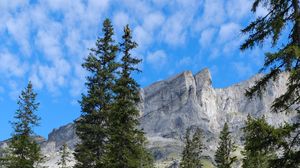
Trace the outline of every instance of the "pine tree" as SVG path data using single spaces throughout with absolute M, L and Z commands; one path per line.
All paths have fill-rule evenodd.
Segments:
M 300 7 L 299 0 L 255 0 L 252 7 L 252 12 L 255 12 L 260 4 L 269 12 L 264 16 L 258 18 L 241 31 L 244 33 L 249 34 L 249 38 L 241 45 L 241 49 L 244 50 L 248 48 L 252 48 L 257 45 L 263 45 L 264 41 L 271 38 L 273 47 L 278 47 L 278 42 L 280 49 L 273 53 L 266 53 L 264 66 L 259 72 L 268 72 L 265 76 L 256 82 L 256 84 L 247 91 L 246 95 L 250 97 L 257 95 L 261 96 L 265 90 L 269 81 L 272 80 L 276 80 L 280 73 L 284 71 L 290 75 L 287 84 L 287 91 L 273 102 L 272 111 L 277 112 L 287 112 L 296 110 L 300 116 L 299 103 L 300 105 L 300 27 Z M 299 120 L 292 124 L 286 124 L 284 132 L 289 132 L 290 134 L 283 133 L 288 136 L 281 138 L 286 140 L 285 142 L 276 144 L 279 149 L 283 151 L 283 155 L 279 158 L 275 160 L 273 166 L 278 167 L 296 167 L 300 165 L 300 125 Z M 279 39 L 284 36 L 284 30 L 288 30 L 288 38 L 286 43 L 282 43 Z M 276 142 L 272 142 L 273 145 Z
M 220 140 L 219 145 L 216 152 L 215 157 L 215 161 L 217 164 L 217 168 L 231 168 L 233 163 L 236 161 L 236 156 L 232 156 L 232 154 L 235 150 L 236 148 L 230 134 L 227 122 L 224 125 L 223 129 L 220 134 Z
M 75 157 L 77 161 L 75 168 L 87 168 L 85 167 L 93 168 L 106 167 L 103 163 L 103 156 L 106 149 L 105 145 L 108 139 L 108 135 L 107 131 L 108 123 L 107 123 L 109 111 L 114 98 L 113 89 L 115 78 L 115 72 L 118 66 L 115 60 L 118 47 L 112 37 L 114 33 L 113 28 L 109 19 L 106 19 L 103 23 L 102 31 L 105 36 L 96 40 L 96 48 L 93 48 L 88 56 L 85 60 L 83 66 L 90 74 L 87 78 L 86 87 L 87 85 L 87 94 L 82 96 L 81 107 L 82 114 L 79 120 L 75 121 L 76 127 L 76 133 L 82 142 L 76 146 L 75 153 Z
M 248 116 L 245 127 L 243 129 L 244 133 L 245 143 L 243 154 L 244 155 L 242 168 L 266 168 L 270 167 L 270 160 L 275 159 L 276 157 L 275 153 L 275 149 L 264 144 L 268 144 L 272 141 L 272 137 L 276 137 L 275 134 L 278 134 L 275 128 L 267 123 L 264 117 L 257 119 L 253 119 L 252 117 Z
M 192 151 L 192 143 L 190 138 L 191 136 L 191 129 L 187 129 L 185 135 L 184 140 L 185 146 L 182 153 L 182 158 L 180 163 L 180 167 L 183 168 L 187 168 L 191 167 L 191 158 L 190 160 L 192 153 L 191 155 Z
M 109 131 L 108 152 L 105 165 L 111 168 L 132 168 L 153 167 L 150 154 L 147 151 L 145 147 L 145 140 L 144 134 L 138 127 L 139 123 L 138 119 L 140 114 L 138 108 L 137 110 L 137 105 L 140 101 L 139 86 L 132 76 L 132 72 L 138 71 L 137 66 L 142 60 L 135 58 L 131 55 L 130 51 L 138 46 L 132 39 L 131 31 L 128 25 L 124 28 L 123 42 L 119 45 L 123 55 L 120 64 L 120 75 L 116 82 L 114 89 L 115 98 L 110 115 L 109 122 Z
M 39 145 L 35 142 L 33 128 L 39 125 L 40 118 L 34 113 L 38 110 L 39 103 L 36 103 L 36 98 L 37 94 L 33 90 L 31 82 L 29 82 L 27 86 L 24 90 L 19 97 L 18 103 L 19 107 L 14 117 L 15 121 L 11 122 L 14 129 L 14 132 L 8 146 L 7 152 L 6 152 L 4 157 L 6 168 L 33 168 L 39 166 L 43 159 L 40 149 Z
M 202 168 L 203 166 L 201 162 L 201 159 L 204 146 L 202 140 L 203 138 L 201 129 L 197 128 L 191 139 L 191 129 L 187 129 L 185 137 L 185 145 L 184 149 L 182 153 L 182 159 L 180 163 L 180 167 L 183 168 Z
M 59 167 L 60 168 L 71 168 L 67 165 L 69 164 L 67 163 L 71 161 L 70 154 L 71 156 L 71 152 L 70 152 L 68 147 L 66 143 L 64 144 L 60 147 L 60 152 L 59 150 L 60 156 L 61 156 L 59 161 L 57 163 Z

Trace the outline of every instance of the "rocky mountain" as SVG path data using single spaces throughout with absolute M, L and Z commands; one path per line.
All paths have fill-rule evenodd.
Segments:
M 269 111 L 272 101 L 285 92 L 288 75 L 284 73 L 274 82 L 270 82 L 264 94 L 261 98 L 255 97 L 250 100 L 244 96 L 245 90 L 254 84 L 262 75 L 257 75 L 248 80 L 239 83 L 226 88 L 213 88 L 212 83 L 211 75 L 207 68 L 194 75 L 189 70 L 168 79 L 157 82 L 141 90 L 141 97 L 142 101 L 139 106 L 141 113 L 141 127 L 146 133 L 149 142 L 148 147 L 153 152 L 155 159 L 160 167 L 166 167 L 172 165 L 178 165 L 178 161 L 183 145 L 182 138 L 186 129 L 190 127 L 194 128 L 199 127 L 204 130 L 206 150 L 205 153 L 207 156 L 207 164 L 211 164 L 213 159 L 213 153 L 216 149 L 218 140 L 219 133 L 225 121 L 229 123 L 230 128 L 237 144 L 242 144 L 241 129 L 248 114 L 256 117 L 265 115 L 269 123 L 277 125 L 285 121 L 290 122 L 294 119 L 292 114 L 290 117 L 283 114 L 276 114 Z M 42 150 L 48 159 L 45 165 L 51 168 L 56 168 L 55 164 L 59 158 L 58 151 L 60 147 L 63 143 L 67 143 L 71 150 L 73 149 L 78 140 L 74 131 L 74 125 L 71 123 L 52 131 L 49 135 L 47 141 L 42 142 Z

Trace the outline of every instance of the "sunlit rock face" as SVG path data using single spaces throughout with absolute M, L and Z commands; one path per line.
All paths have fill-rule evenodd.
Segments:
M 203 131 L 205 139 L 206 150 L 204 152 L 208 160 L 213 160 L 213 153 L 216 149 L 218 140 L 218 136 L 224 122 L 228 122 L 235 140 L 237 144 L 242 144 L 242 134 L 241 129 L 248 114 L 257 117 L 264 115 L 271 124 L 277 125 L 285 121 L 289 122 L 294 118 L 291 116 L 287 116 L 283 114 L 276 114 L 269 111 L 272 101 L 286 91 L 286 84 L 288 76 L 286 73 L 281 74 L 277 81 L 269 83 L 267 88 L 262 98 L 255 97 L 250 100 L 244 96 L 245 90 L 254 84 L 262 75 L 257 75 L 248 80 L 239 83 L 226 88 L 213 88 L 212 83 L 211 74 L 207 68 L 194 75 L 189 71 L 184 72 L 168 79 L 157 82 L 145 88 L 141 89 L 141 102 L 138 106 L 141 112 L 140 126 L 145 132 L 149 141 L 148 145 L 159 165 L 168 166 L 167 164 L 173 165 L 178 162 L 183 145 L 182 140 L 186 129 L 190 127 L 193 128 L 200 127 Z M 49 135 L 48 140 L 42 144 L 42 149 L 44 153 L 48 158 L 46 165 L 55 168 L 56 163 L 59 158 L 58 150 L 62 144 L 67 143 L 72 151 L 79 141 L 75 133 L 73 124 L 68 124 L 52 131 Z

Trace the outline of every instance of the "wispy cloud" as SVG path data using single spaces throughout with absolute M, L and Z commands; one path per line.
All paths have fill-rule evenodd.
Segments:
M 111 18 L 117 34 L 116 38 L 120 38 L 124 24 L 129 24 L 133 31 L 133 36 L 139 47 L 133 54 L 144 59 L 143 69 L 165 70 L 165 76 L 170 72 L 176 72 L 175 67 L 185 68 L 190 67 L 198 68 L 198 62 L 192 61 L 198 57 L 205 57 L 197 59 L 202 61 L 201 65 L 212 62 L 225 56 L 229 58 L 232 53 L 239 54 L 238 47 L 241 40 L 239 33 L 245 18 L 251 18 L 249 10 L 251 6 L 251 0 L 176 0 L 172 1 L 164 0 L 148 0 L 144 1 L 128 0 L 117 1 L 113 0 L 90 0 L 86 1 L 68 0 L 49 0 L 32 2 L 23 0 L 8 1 L 2 0 L 0 4 L 0 23 L 0 33 L 3 44 L 0 48 L 0 73 L 4 74 L 17 85 L 22 86 L 27 79 L 32 81 L 39 90 L 45 89 L 54 95 L 59 95 L 68 87 L 69 96 L 77 98 L 84 89 L 85 73 L 81 66 L 83 59 L 94 45 L 95 39 L 100 36 L 101 22 L 106 16 Z M 151 78 L 162 78 L 153 72 Z M 259 16 L 266 12 L 259 7 Z M 12 68 L 11 64 L 19 66 Z M 180 49 L 184 53 L 177 53 Z M 215 64 L 207 66 L 218 66 Z
M 150 53 L 149 52 L 146 59 L 148 63 L 149 62 L 155 69 L 159 69 L 164 68 L 162 67 L 166 64 L 167 58 L 167 57 L 166 53 L 162 50 L 160 50 Z

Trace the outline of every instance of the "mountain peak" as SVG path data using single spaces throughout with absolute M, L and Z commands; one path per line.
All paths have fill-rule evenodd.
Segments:
M 195 74 L 194 76 L 197 88 L 198 89 L 200 89 L 208 87 L 212 87 L 212 81 L 211 74 L 208 68 L 206 68 L 202 70 Z

